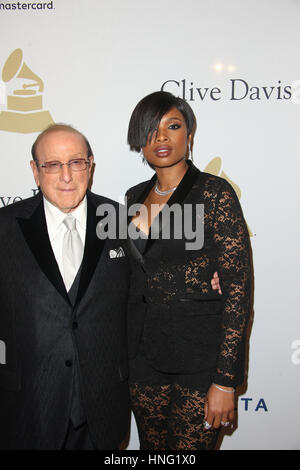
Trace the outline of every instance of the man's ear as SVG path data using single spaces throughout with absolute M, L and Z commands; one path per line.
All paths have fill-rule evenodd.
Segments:
M 39 170 L 38 170 L 36 162 L 33 159 L 32 161 L 31 159 L 30 164 L 33 174 L 37 187 L 41 186 L 40 185 L 39 178 Z
M 89 168 L 89 175 L 91 176 L 93 168 L 94 160 L 94 156 L 92 155 L 90 155 L 88 159 L 89 159 L 90 163 Z

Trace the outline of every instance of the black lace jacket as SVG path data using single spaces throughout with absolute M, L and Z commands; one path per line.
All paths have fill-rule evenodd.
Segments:
M 174 218 L 169 218 L 170 238 L 164 239 L 168 233 L 162 230 L 165 223 L 161 218 L 156 232 L 152 225 L 144 253 L 142 255 L 132 240 L 127 240 L 127 250 L 132 264 L 131 287 L 128 308 L 128 332 L 130 357 L 134 357 L 141 346 L 154 368 L 167 373 L 202 374 L 204 387 L 208 386 L 212 381 L 225 386 L 235 386 L 243 382 L 244 369 L 245 334 L 250 308 L 250 248 L 248 232 L 237 196 L 231 186 L 223 179 L 200 171 L 189 161 L 189 169 L 164 208 L 172 208 L 176 204 L 183 208 L 193 209 L 192 225 L 194 230 L 203 231 L 204 238 L 202 247 L 190 245 L 187 250 L 188 235 L 184 230 L 182 236 L 178 236 Z M 137 203 L 143 203 L 156 181 L 156 174 L 150 181 L 144 182 L 128 190 L 127 195 L 128 206 Z M 221 282 L 222 296 L 211 289 L 212 274 L 217 270 Z M 197 205 L 204 204 L 204 232 L 201 217 L 201 211 L 196 211 Z

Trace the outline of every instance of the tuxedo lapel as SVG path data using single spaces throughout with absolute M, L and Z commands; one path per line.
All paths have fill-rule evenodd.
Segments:
M 32 205 L 27 209 L 26 214 L 17 216 L 17 220 L 19 224 L 24 237 L 30 249 L 41 269 L 60 294 L 70 303 L 66 288 L 53 252 L 48 234 L 42 195 L 40 192 L 32 201 Z M 87 223 L 84 252 L 76 301 L 76 305 L 84 294 L 92 277 L 100 257 L 105 241 L 98 238 L 96 232 L 96 227 L 98 221 L 96 215 L 97 205 L 100 200 L 94 201 L 90 192 L 87 192 Z
M 83 259 L 81 269 L 81 273 L 77 295 L 76 304 L 81 300 L 90 282 L 95 270 L 104 246 L 105 240 L 102 240 L 97 237 L 96 230 L 97 224 L 100 219 L 96 217 L 96 212 L 99 201 L 94 201 L 90 192 L 87 192 L 87 223 L 85 243 Z
M 60 294 L 68 301 L 69 301 L 68 297 L 62 277 L 52 249 L 48 234 L 43 202 L 42 195 L 39 194 L 34 202 L 36 202 L 33 212 L 24 217 L 20 216 L 16 217 L 26 242 L 39 265 L 41 269 Z
M 200 174 L 200 170 L 189 160 L 187 160 L 188 169 L 179 184 L 177 188 L 167 202 L 167 205 L 171 206 L 176 203 L 182 204 L 190 191 L 195 181 Z

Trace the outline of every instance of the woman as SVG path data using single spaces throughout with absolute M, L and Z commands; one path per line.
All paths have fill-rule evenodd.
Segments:
M 250 280 L 249 240 L 246 226 L 238 200 L 231 186 L 223 179 L 199 171 L 188 158 L 195 121 L 193 112 L 186 102 L 166 92 L 156 92 L 142 99 L 132 113 L 128 131 L 128 142 L 132 151 L 143 151 L 143 157 L 156 172 L 152 179 L 129 189 L 127 193 L 127 204 L 136 214 L 130 219 L 128 244 L 132 266 L 131 290 L 128 309 L 128 328 L 130 367 L 130 390 L 133 410 L 137 423 L 141 449 L 215 449 L 220 426 L 229 426 L 234 418 L 234 388 L 243 381 L 245 331 L 249 312 Z M 217 270 L 221 282 L 222 296 L 212 289 L 210 279 Z M 192 227 L 183 226 L 180 234 L 178 220 L 187 226 L 187 221 L 192 223 Z M 199 247 L 199 234 L 202 230 L 204 237 Z M 199 224 L 204 206 L 204 222 Z M 191 243 L 191 232 L 196 240 Z

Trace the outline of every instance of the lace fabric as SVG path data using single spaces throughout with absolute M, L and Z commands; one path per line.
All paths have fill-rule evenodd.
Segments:
M 131 335 L 130 324 L 134 325 L 133 331 L 138 331 L 137 324 L 141 321 L 140 338 L 147 359 L 154 369 L 169 373 L 209 371 L 202 386 L 195 385 L 183 386 L 180 382 L 171 384 L 146 382 L 143 378 L 143 371 L 132 378 L 131 394 L 133 406 L 139 429 L 142 446 L 172 446 L 168 448 L 213 448 L 217 435 L 203 430 L 203 406 L 205 393 L 211 382 L 226 386 L 235 386 L 243 382 L 244 374 L 244 357 L 246 326 L 250 311 L 250 291 L 251 281 L 250 248 L 248 231 L 237 196 L 231 186 L 223 179 L 200 172 L 190 163 L 190 169 L 169 201 L 187 204 L 204 203 L 204 247 L 200 250 L 184 250 L 184 240 L 149 240 L 143 256 L 143 277 L 137 263 L 133 263 L 131 286 L 131 293 L 136 299 L 140 293 L 146 298 L 147 308 L 143 307 L 145 313 L 141 316 L 142 309 L 137 302 L 129 306 L 129 347 L 136 341 Z M 154 184 L 152 180 L 128 190 L 127 196 L 129 205 L 145 195 Z M 222 292 L 221 298 L 211 287 L 211 277 L 216 270 L 219 275 Z
M 214 450 L 220 431 L 216 429 L 204 430 L 204 409 L 205 395 L 196 390 L 183 387 L 175 383 L 167 385 L 157 385 L 135 384 L 131 385 L 130 392 L 133 410 L 138 427 L 140 443 L 140 448 L 144 450 Z

